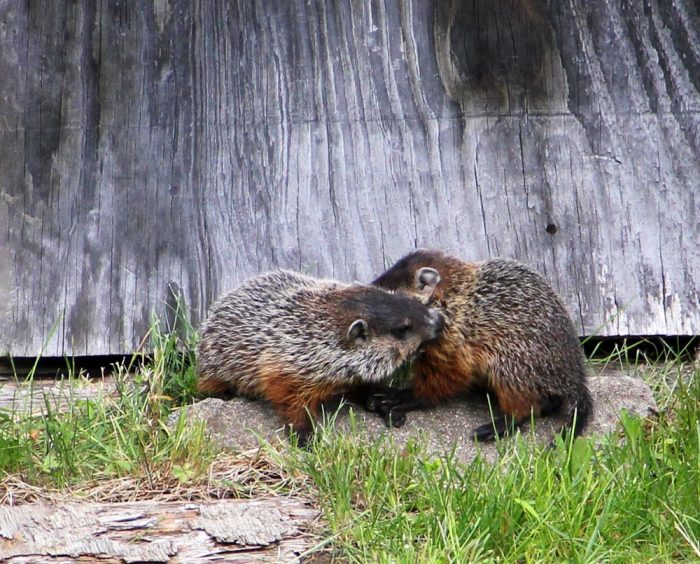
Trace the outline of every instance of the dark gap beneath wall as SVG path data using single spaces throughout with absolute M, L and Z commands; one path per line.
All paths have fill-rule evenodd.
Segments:
M 665 362 L 676 360 L 683 362 L 692 362 L 700 359 L 700 336 L 696 335 L 664 336 L 651 336 L 599 337 L 586 337 L 581 339 L 583 350 L 587 357 L 595 360 L 608 359 L 632 363 L 642 363 Z M 36 357 L 0 357 L 0 378 L 27 378 L 36 362 L 35 378 L 59 378 L 67 376 L 71 371 L 75 374 L 82 373 L 93 378 L 113 374 L 117 365 L 124 364 L 134 370 L 149 360 L 149 356 L 139 355 L 98 355 L 94 356 L 62 357 L 42 357 L 37 361 Z
M 681 362 L 692 362 L 699 359 L 700 349 L 700 336 L 696 335 L 652 335 L 648 336 L 585 337 L 581 339 L 583 349 L 587 358 L 598 360 L 610 358 L 630 363 L 643 363 L 666 362 L 677 360 Z
M 42 357 L 37 361 L 37 357 L 0 357 L 0 377 L 25 379 L 30 375 L 35 364 L 34 378 L 51 378 L 55 379 L 65 377 L 72 373 L 76 375 L 81 373 L 91 378 L 97 378 L 103 375 L 108 376 L 116 372 L 116 367 L 120 365 L 131 366 L 132 371 L 144 363 L 143 355 L 97 355 L 93 356 L 63 357 Z

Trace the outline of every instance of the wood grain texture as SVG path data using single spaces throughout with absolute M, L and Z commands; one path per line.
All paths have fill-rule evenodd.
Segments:
M 0 376 L 0 416 L 14 417 L 19 419 L 27 415 L 40 416 L 45 415 L 49 409 L 51 413 L 56 413 L 70 411 L 77 402 L 87 399 L 106 403 L 117 394 L 117 382 L 112 378 L 108 377 L 90 380 L 86 379 L 59 380 L 44 378 L 34 378 L 28 382 L 21 382 Z
M 302 500 L 287 498 L 256 500 L 225 500 L 211 503 L 141 502 L 106 504 L 77 503 L 56 505 L 34 504 L 0 508 L 0 558 L 7 563 L 72 562 L 148 562 L 291 562 L 312 546 L 312 539 L 304 534 L 319 514 Z
M 19 355 L 105 354 L 130 352 L 145 334 L 152 310 L 164 317 L 170 294 L 181 293 L 197 324 L 213 299 L 254 274 L 279 266 L 349 280 L 368 280 L 415 246 L 442 248 L 469 260 L 501 255 L 521 259 L 545 275 L 565 299 L 582 334 L 694 334 L 700 332 L 700 216 L 700 8 L 690 0 L 564 0 L 441 1 L 312 2 L 94 1 L 46 0 L 0 6 L 0 291 L 0 351 Z

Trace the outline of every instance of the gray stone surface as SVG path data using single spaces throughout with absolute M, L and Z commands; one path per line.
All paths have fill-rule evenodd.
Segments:
M 455 447 L 455 455 L 462 460 L 470 460 L 480 448 L 487 458 L 493 458 L 497 452 L 494 442 L 477 445 L 471 439 L 471 430 L 489 420 L 489 405 L 483 397 L 468 397 L 444 404 L 435 408 L 411 412 L 405 425 L 398 429 L 388 429 L 379 417 L 356 406 L 344 406 L 339 411 L 333 427 L 340 433 L 361 432 L 373 437 L 384 435 L 391 437 L 400 449 L 411 436 L 426 441 L 428 451 L 435 454 L 446 453 Z M 205 421 L 214 439 L 223 446 L 239 450 L 253 449 L 259 447 L 259 437 L 278 443 L 287 444 L 282 422 L 269 404 L 238 398 L 227 401 L 209 398 L 186 408 L 188 417 L 194 417 Z M 589 379 L 589 385 L 595 404 L 595 413 L 586 431 L 586 435 L 606 433 L 614 430 L 622 410 L 642 416 L 648 416 L 657 408 L 650 387 L 639 378 L 616 371 Z M 563 417 L 537 419 L 536 431 L 537 439 L 547 443 L 563 423 Z M 351 408 L 354 413 L 354 426 L 349 413 Z M 522 431 L 529 431 L 529 425 L 525 425 Z

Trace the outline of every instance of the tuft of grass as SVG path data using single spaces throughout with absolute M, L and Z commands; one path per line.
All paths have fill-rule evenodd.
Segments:
M 187 424 L 181 415 L 171 428 L 166 421 L 174 408 L 190 402 L 195 390 L 194 351 L 196 336 L 188 322 L 179 334 L 163 332 L 160 322 L 154 318 L 149 331 L 149 353 L 136 353 L 128 364 L 113 367 L 114 393 L 91 399 L 71 397 L 75 390 L 86 383 L 86 377 L 68 360 L 65 387 L 68 410 L 58 410 L 56 398 L 46 396 L 41 414 L 0 411 L 0 477 L 5 476 L 0 488 L 0 494 L 23 489 L 16 484 L 24 484 L 30 489 L 93 491 L 108 483 L 121 492 L 127 492 L 113 481 L 131 481 L 137 489 L 153 492 L 178 489 L 208 479 L 208 472 L 219 453 L 210 443 L 203 424 Z M 26 380 L 33 381 L 33 369 Z
M 478 458 L 470 464 L 462 464 L 450 456 L 427 458 L 420 444 L 412 443 L 401 451 L 383 442 L 364 442 L 350 436 L 329 435 L 322 429 L 308 454 L 296 451 L 289 463 L 310 475 L 316 485 L 335 551 L 352 562 L 578 561 L 582 562 L 694 560 L 700 558 L 700 370 L 695 370 L 690 379 L 680 380 L 656 422 L 623 416 L 621 431 L 596 444 L 593 440 L 580 438 L 551 450 L 537 447 L 521 437 L 501 442 L 502 454 L 495 465 Z
M 298 491 L 306 482 L 270 460 L 261 449 L 242 453 L 227 452 L 212 443 L 204 424 L 186 419 L 184 410 L 174 413 L 175 408 L 191 403 L 196 387 L 194 351 L 197 337 L 178 302 L 170 324 L 165 327 L 155 316 L 139 351 L 128 362 L 113 367 L 114 392 L 90 399 L 80 399 L 76 391 L 88 381 L 69 359 L 63 388 L 67 397 L 46 396 L 40 413 L 27 413 L 14 409 L 0 412 L 0 503 L 18 503 L 41 499 L 57 500 L 74 495 L 102 501 L 200 499 L 212 499 Z M 32 383 L 38 360 L 26 381 Z
M 203 473 L 215 454 L 208 443 L 203 425 L 177 425 L 173 431 L 164 424 L 167 416 L 178 403 L 191 396 L 190 382 L 194 379 L 192 364 L 177 348 L 176 338 L 161 334 L 159 322 L 155 321 L 151 327 L 152 355 L 142 363 L 137 363 L 135 356 L 130 366 L 116 366 L 113 378 L 116 386 L 115 394 L 95 399 L 69 399 L 67 411 L 58 411 L 52 398 L 45 399 L 41 415 L 0 412 L 0 473 L 11 474 L 30 484 L 63 488 L 91 482 L 128 476 L 141 478 L 152 487 L 166 475 L 182 479 Z M 67 394 L 84 384 L 86 379 L 68 362 Z
M 158 319 L 154 317 L 147 337 L 150 337 L 152 353 L 141 361 L 148 363 L 159 373 L 168 374 L 161 384 L 163 394 L 177 405 L 188 403 L 196 394 L 195 353 L 198 336 L 186 314 L 182 300 L 177 299 L 172 314 L 172 320 L 168 324 L 165 331 L 161 330 L 161 325 Z

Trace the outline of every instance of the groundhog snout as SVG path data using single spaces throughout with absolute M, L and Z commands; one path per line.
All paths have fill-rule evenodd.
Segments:
M 434 309 L 429 309 L 428 314 L 428 326 L 427 337 L 424 341 L 431 341 L 437 339 L 445 328 L 445 318 L 441 313 Z

